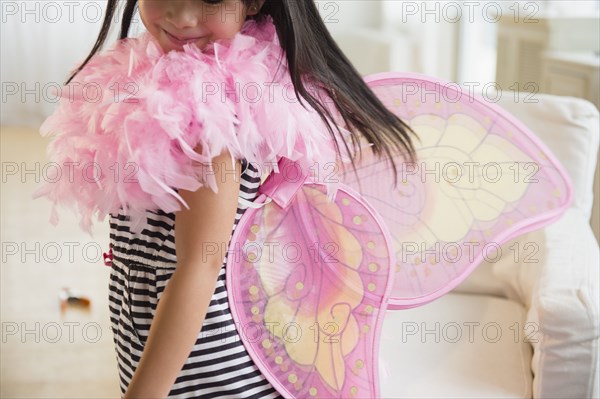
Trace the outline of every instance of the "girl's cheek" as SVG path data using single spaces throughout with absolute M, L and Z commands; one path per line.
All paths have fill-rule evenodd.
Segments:
M 140 17 L 141 21 L 145 27 L 153 36 L 157 37 L 160 33 L 155 25 L 160 21 L 162 17 L 166 12 L 166 10 L 164 2 L 169 0 L 139 0 L 138 7 Z
M 220 39 L 233 39 L 243 26 L 243 22 L 244 21 L 240 22 L 241 16 L 231 15 L 226 18 L 210 21 L 206 26 L 212 33 L 212 37 Z
M 157 19 L 166 12 L 166 6 L 165 1 L 149 0 L 139 0 L 138 8 L 140 15 L 144 19 L 149 22 Z

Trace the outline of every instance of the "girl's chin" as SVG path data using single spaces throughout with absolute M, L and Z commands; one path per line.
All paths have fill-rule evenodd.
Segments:
M 181 45 L 177 45 L 162 43 L 161 46 L 164 52 L 175 51 L 183 51 L 185 46 Z M 208 43 L 205 44 L 201 42 L 190 43 L 202 51 L 207 47 Z
M 190 45 L 194 46 L 204 52 L 207 48 L 209 48 L 212 43 L 212 41 L 204 39 L 198 41 L 187 44 L 185 45 Z M 184 49 L 184 45 L 176 45 L 169 43 L 162 43 L 162 47 L 165 52 L 174 51 L 183 51 Z
M 159 41 L 164 51 L 166 52 L 174 50 L 177 51 L 183 51 L 184 45 L 193 45 L 202 50 L 207 46 L 210 42 L 207 37 L 202 37 L 195 40 L 188 41 L 184 42 L 174 40 L 164 31 L 159 34 L 160 39 Z

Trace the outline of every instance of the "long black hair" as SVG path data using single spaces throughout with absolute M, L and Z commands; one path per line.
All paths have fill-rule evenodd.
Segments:
M 353 144 L 352 154 L 362 153 L 357 132 L 361 133 L 371 146 L 374 155 L 379 156 L 385 152 L 392 164 L 397 186 L 397 169 L 393 158 L 408 158 L 408 162 L 414 163 L 416 155 L 409 132 L 419 138 L 412 129 L 385 106 L 381 102 L 367 85 L 359 73 L 340 49 L 330 34 L 319 14 L 313 0 L 266 0 L 258 14 L 250 17 L 259 21 L 267 15 L 271 16 L 276 29 L 280 44 L 285 55 L 295 93 L 300 102 L 304 99 L 321 117 L 333 139 L 337 153 L 340 155 L 339 145 L 329 121 L 335 121 L 328 109 L 323 103 L 324 100 L 331 101 L 339 113 L 346 127 L 350 131 Z M 90 53 L 82 64 L 75 70 L 66 83 L 67 85 L 75 76 L 103 46 L 109 33 L 119 0 L 108 0 L 104 21 L 97 39 Z M 121 19 L 121 27 L 119 39 L 127 38 L 132 19 L 137 6 L 138 0 L 126 0 Z M 302 80 L 306 79 L 328 95 L 329 99 L 315 98 Z M 348 144 L 343 140 L 347 154 L 351 155 Z M 248 7 L 254 0 L 241 0 Z M 355 173 L 354 156 L 350 156 Z M 341 135 L 337 123 L 332 124 Z

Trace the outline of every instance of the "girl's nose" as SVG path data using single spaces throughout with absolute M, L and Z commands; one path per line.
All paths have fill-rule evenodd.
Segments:
M 183 29 L 197 26 L 200 18 L 198 7 L 193 4 L 191 0 L 177 1 L 169 0 L 169 6 L 166 12 L 166 20 L 174 27 L 178 29 Z

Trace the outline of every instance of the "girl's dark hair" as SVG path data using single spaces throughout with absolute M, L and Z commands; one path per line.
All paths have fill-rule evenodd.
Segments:
M 329 121 L 335 121 L 330 112 L 323 103 L 324 100 L 332 100 L 346 127 L 350 131 L 353 144 L 352 154 L 356 154 L 357 147 L 361 155 L 359 131 L 370 144 L 374 155 L 380 156 L 384 151 L 392 163 L 395 177 L 394 185 L 397 186 L 397 171 L 394 158 L 408 156 L 409 162 L 414 163 L 416 155 L 409 132 L 418 137 L 414 131 L 384 105 L 367 85 L 359 73 L 340 49 L 328 31 L 318 12 L 313 0 L 266 0 L 258 15 L 248 17 L 260 21 L 267 15 L 271 15 L 282 48 L 286 57 L 290 76 L 294 86 L 294 91 L 301 103 L 303 98 L 319 115 L 327 127 L 334 140 L 337 153 L 340 154 L 338 141 Z M 76 75 L 102 47 L 106 40 L 119 0 L 108 0 L 106 12 L 101 30 L 92 50 L 83 63 L 75 70 L 66 83 L 67 85 Z M 121 27 L 119 39 L 127 38 L 132 19 L 137 6 L 137 0 L 126 0 L 121 19 Z M 313 84 L 328 95 L 330 99 L 318 99 L 310 93 L 303 80 L 307 78 Z M 355 157 L 351 156 L 353 169 L 356 173 Z M 248 7 L 254 0 L 241 0 Z M 332 124 L 341 135 L 337 123 Z M 346 142 L 343 142 L 349 155 L 350 151 Z

